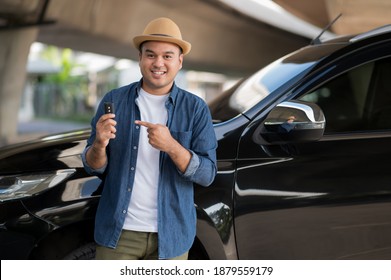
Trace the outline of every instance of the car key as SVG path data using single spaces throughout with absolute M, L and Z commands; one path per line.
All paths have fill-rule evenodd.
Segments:
M 105 110 L 105 114 L 114 114 L 114 104 L 111 102 L 105 102 L 104 104 Z

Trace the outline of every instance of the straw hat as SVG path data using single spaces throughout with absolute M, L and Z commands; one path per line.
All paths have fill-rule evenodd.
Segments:
M 184 55 L 188 54 L 191 49 L 191 44 L 188 42 L 183 40 L 179 27 L 174 23 L 171 19 L 162 17 L 151 21 L 146 27 L 142 35 L 136 36 L 133 39 L 134 46 L 139 50 L 141 44 L 146 41 L 160 41 L 172 43 L 177 44 L 182 50 Z

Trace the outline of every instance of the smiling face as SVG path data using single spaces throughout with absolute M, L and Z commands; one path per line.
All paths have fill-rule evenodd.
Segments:
M 173 84 L 175 78 L 179 70 L 182 68 L 183 56 L 179 47 L 175 44 L 157 41 L 147 41 L 142 45 L 139 57 L 139 64 L 143 79 L 142 88 L 150 94 L 161 95 L 167 94 L 170 90 Z

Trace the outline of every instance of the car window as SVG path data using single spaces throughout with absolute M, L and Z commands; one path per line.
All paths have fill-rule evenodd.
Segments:
M 317 103 L 322 109 L 325 115 L 326 121 L 326 128 L 325 133 L 359 131 L 368 130 L 391 129 L 391 119 L 387 115 L 391 110 L 391 58 L 388 58 L 371 62 L 353 69 L 329 81 L 313 91 L 301 97 L 300 100 Z
M 233 87 L 209 102 L 208 105 L 214 122 L 223 122 L 231 119 L 242 113 L 246 114 L 246 111 L 250 110 L 253 106 L 261 101 L 271 93 L 280 87 L 283 86 L 296 77 L 300 75 L 304 75 L 316 63 L 310 60 L 310 61 L 299 63 L 294 63 L 287 59 L 280 59 L 265 67 L 246 79 L 241 80 Z
M 390 116 L 391 110 L 391 58 L 390 58 L 377 62 L 373 73 L 369 90 L 369 97 L 367 101 L 364 113 L 365 118 L 368 119 L 368 129 L 391 129 L 391 120 Z

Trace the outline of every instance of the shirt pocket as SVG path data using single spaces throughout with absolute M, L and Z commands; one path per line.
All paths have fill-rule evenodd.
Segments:
M 192 131 L 188 131 L 182 132 L 171 131 L 171 134 L 173 137 L 175 139 L 184 147 L 188 149 L 192 148 L 191 147 L 192 133 Z

